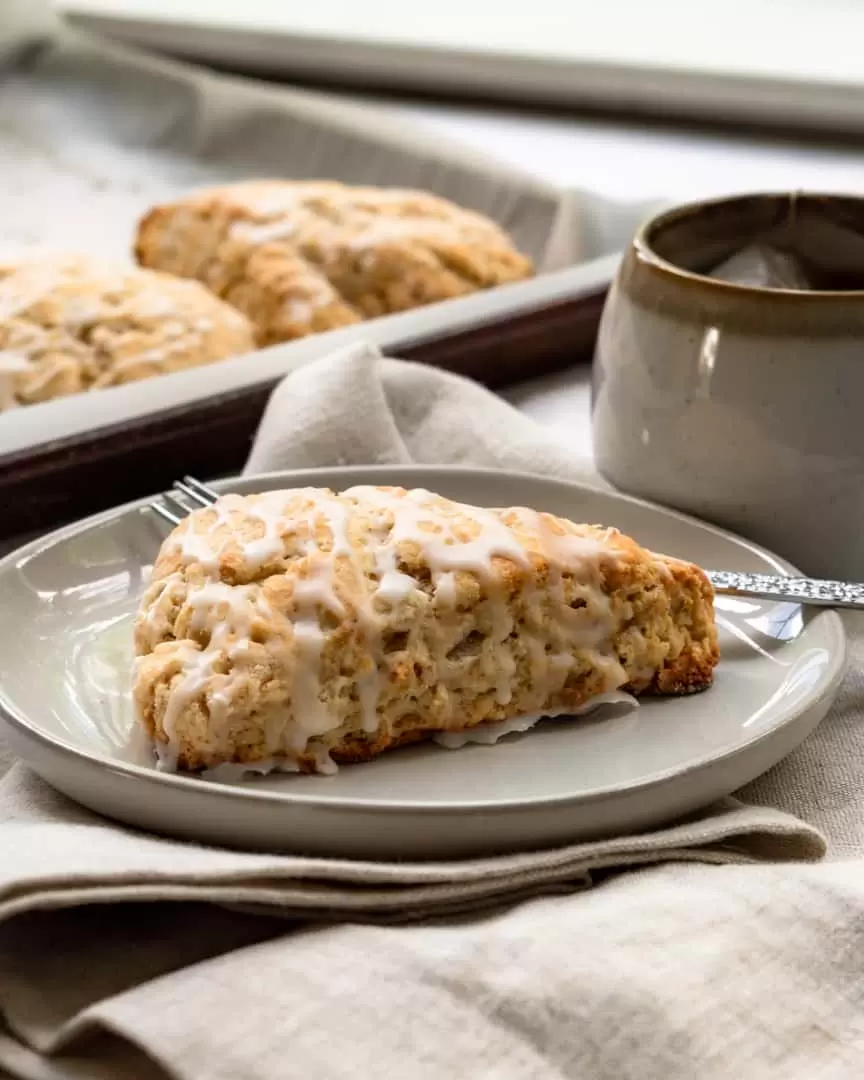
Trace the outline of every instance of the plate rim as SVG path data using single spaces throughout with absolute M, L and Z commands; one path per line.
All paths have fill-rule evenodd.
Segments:
M 210 798 L 229 798 L 273 804 L 286 803 L 337 812 L 372 813 L 399 811 L 423 815 L 450 815 L 478 812 L 488 814 L 563 808 L 606 801 L 644 792 L 732 759 L 772 737 L 835 693 L 843 677 L 848 660 L 848 644 L 843 621 L 835 610 L 822 610 L 816 616 L 835 638 L 828 667 L 817 692 L 782 722 L 769 727 L 730 747 L 702 756 L 680 767 L 671 767 L 635 783 L 626 782 L 564 794 L 502 800 L 449 801 L 366 799 L 264 790 L 246 786 L 201 783 L 198 778 L 112 759 L 67 743 L 38 728 L 8 700 L 4 686 L 0 681 L 0 719 L 13 728 L 23 741 L 36 740 L 47 752 L 74 757 L 84 768 L 106 769 L 135 781 L 167 785 L 172 790 Z M 398 463 L 271 470 L 209 481 L 215 491 L 228 491 L 235 482 L 251 483 L 331 474 L 388 476 L 402 471 L 426 476 L 443 472 L 468 478 L 510 478 L 518 482 L 540 482 L 573 494 L 584 492 L 635 506 L 700 528 L 729 541 L 763 559 L 783 574 L 801 575 L 791 563 L 750 540 L 691 515 L 602 486 L 528 471 L 469 466 Z M 149 505 L 160 493 L 131 501 L 72 522 L 27 543 L 0 558 L 0 576 L 51 547 Z

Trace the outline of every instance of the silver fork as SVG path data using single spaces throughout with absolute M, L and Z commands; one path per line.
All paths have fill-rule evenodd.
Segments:
M 174 483 L 173 488 L 150 502 L 149 508 L 168 523 L 177 526 L 186 517 L 196 509 L 213 505 L 220 496 L 216 491 L 193 477 L 188 475 Z
M 847 582 L 800 577 L 720 570 L 704 570 L 717 594 L 749 598 L 791 602 L 815 606 L 864 610 L 864 583 Z M 175 483 L 172 490 L 164 493 L 149 504 L 149 508 L 168 523 L 176 526 L 195 509 L 211 506 L 219 497 L 218 492 L 188 474 Z

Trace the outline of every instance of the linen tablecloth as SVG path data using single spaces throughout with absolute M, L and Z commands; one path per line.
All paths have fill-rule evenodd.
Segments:
M 25 1078 L 177 1077 L 186 1080 L 365 1077 L 624 1078 L 802 1077 L 823 1080 L 859 1076 L 864 1065 L 864 786 L 864 744 L 860 735 L 864 622 L 849 617 L 853 663 L 836 705 L 815 735 L 770 774 L 694 818 L 650 834 L 541 853 L 441 864 L 367 864 L 219 851 L 135 833 L 71 804 L 19 764 L 0 779 L 0 1067 Z M 433 370 L 382 358 L 370 347 L 356 347 L 291 373 L 273 396 L 250 457 L 249 470 L 349 463 L 455 462 L 515 468 L 582 480 L 594 480 L 592 466 L 546 428 L 474 384 Z

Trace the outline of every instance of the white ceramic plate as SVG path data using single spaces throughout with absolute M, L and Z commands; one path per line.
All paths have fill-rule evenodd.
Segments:
M 345 767 L 334 777 L 275 775 L 226 784 L 156 772 L 147 747 L 135 737 L 128 692 L 132 617 L 165 529 L 154 515 L 127 507 L 81 522 L 33 543 L 0 562 L 0 609 L 3 613 L 0 665 L 0 708 L 13 749 L 56 788 L 98 812 L 139 827 L 207 842 L 358 857 L 450 857 L 534 847 L 652 827 L 729 793 L 776 763 L 806 737 L 822 719 L 839 684 L 846 655 L 841 620 L 832 612 L 811 613 L 796 605 L 720 599 L 723 656 L 713 689 L 690 698 L 646 700 L 637 710 L 546 722 L 529 733 L 511 735 L 494 746 L 470 746 L 454 752 L 431 745 L 397 750 L 370 763 Z M 628 498 L 533 476 L 453 468 L 381 467 L 273 474 L 230 482 L 230 489 L 242 492 L 314 484 L 341 488 L 360 483 L 392 483 L 430 488 L 454 499 L 485 505 L 528 505 L 579 520 L 616 525 L 651 548 L 694 560 L 709 568 L 786 571 L 787 564 L 746 542 L 684 516 Z

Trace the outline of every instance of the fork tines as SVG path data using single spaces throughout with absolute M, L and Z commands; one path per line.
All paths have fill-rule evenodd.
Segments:
M 188 475 L 174 483 L 173 488 L 155 499 L 149 504 L 149 508 L 170 524 L 177 525 L 196 508 L 211 506 L 218 498 L 218 493 L 194 477 Z

